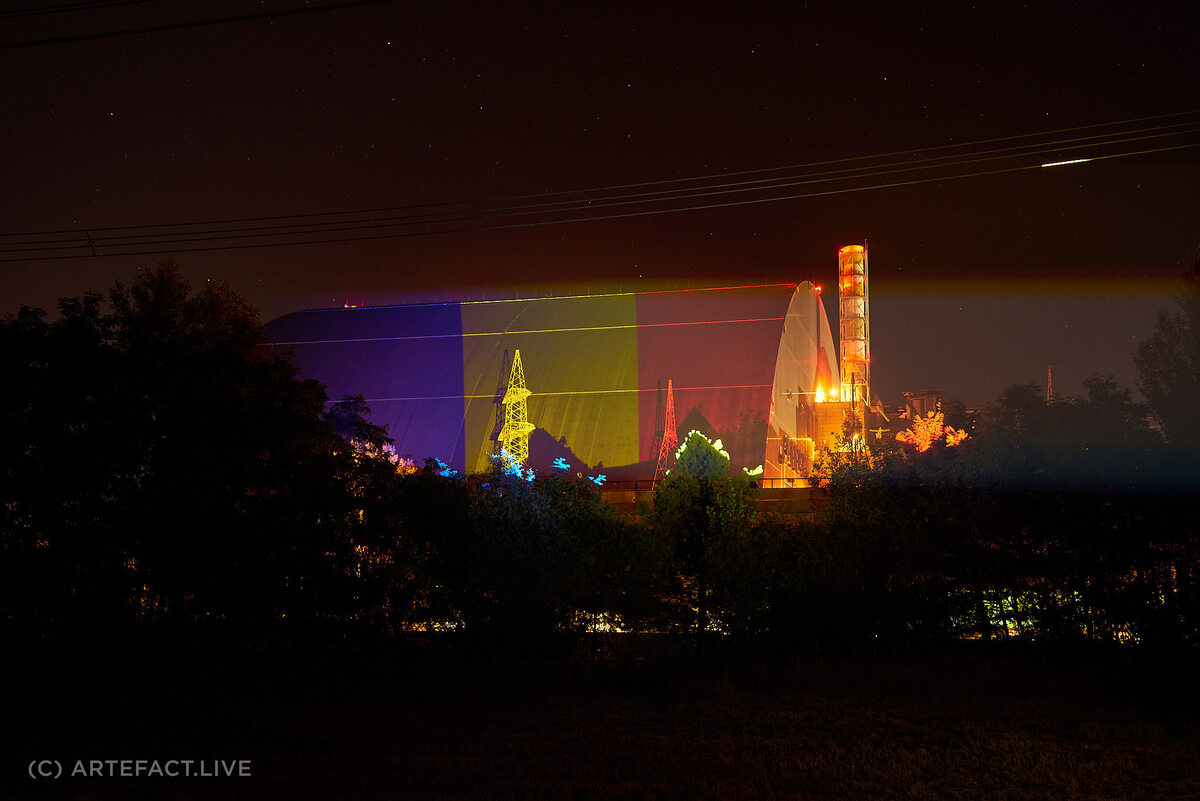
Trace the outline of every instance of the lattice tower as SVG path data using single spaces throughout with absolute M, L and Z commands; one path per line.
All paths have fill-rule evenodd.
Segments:
M 529 457 L 529 436 L 535 427 L 528 422 L 527 399 L 531 393 L 526 387 L 519 349 L 514 352 L 508 387 L 504 397 L 505 415 L 504 424 L 498 438 L 504 448 L 519 464 L 523 464 Z
M 673 399 L 673 387 L 672 380 L 668 379 L 668 384 L 663 435 L 658 454 L 654 480 L 655 485 L 662 481 L 668 469 L 668 462 L 678 445 L 677 427 Z

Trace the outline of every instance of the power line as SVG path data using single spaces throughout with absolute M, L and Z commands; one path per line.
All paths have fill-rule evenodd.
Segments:
M 1035 164 L 984 171 L 887 183 L 861 187 L 855 187 L 739 201 L 734 201 L 662 210 L 656 210 L 530 223 L 522 223 L 500 226 L 487 226 L 483 230 L 495 230 L 530 227 L 579 222 L 595 221 L 730 207 L 834 195 L 931 183 L 1038 169 L 1046 165 Z M 1085 161 L 1096 161 L 1199 147 L 1200 142 L 1182 145 L 1157 148 L 1093 157 Z
M 784 178 L 710 185 L 675 191 L 667 198 L 647 197 L 668 193 L 657 192 L 574 201 L 563 201 L 559 204 L 575 203 L 574 209 L 656 202 L 667 200 L 762 190 L 856 178 L 871 177 L 917 170 L 936 169 L 1008 158 L 1057 152 L 1101 145 L 1120 144 L 1147 139 L 1190 133 L 1200 132 L 1200 127 L 1192 130 L 1150 134 L 1143 136 L 1109 140 L 1105 142 L 1063 146 L 1057 143 L 1039 150 L 969 158 L 957 158 L 950 162 L 943 158 L 918 160 L 897 166 L 883 165 L 876 167 L 865 167 L 814 174 L 827 176 L 856 171 L 861 171 L 861 175 L 843 175 L 839 177 L 817 177 L 799 176 L 804 180 L 788 180 Z M 984 154 L 1012 150 L 1012 148 L 1001 148 L 980 153 Z M 499 216 L 512 216 L 518 212 L 503 212 Z M 764 184 L 757 187 L 747 185 L 756 183 Z M 941 163 L 927 164 L 922 162 L 936 161 Z
M 466 224 L 482 229 L 525 227 L 739 205 L 868 190 L 1017 170 L 1025 167 L 934 176 L 930 178 L 847 186 L 829 191 L 761 197 L 731 203 L 678 204 L 705 198 L 733 195 L 751 195 L 816 184 L 867 181 L 903 173 L 931 170 L 942 172 L 984 162 L 1086 151 L 1071 162 L 1182 149 L 1191 145 L 1143 149 L 1136 152 L 1109 154 L 1106 149 L 1145 140 L 1200 133 L 1199 120 L 1063 138 L 1037 141 L 926 158 L 917 158 L 742 181 L 712 182 L 668 189 L 530 203 L 496 202 L 489 206 L 474 201 L 448 202 L 391 207 L 411 213 L 376 216 L 363 217 L 361 212 L 327 212 L 180 223 L 0 234 L 0 254 L 13 254 L 4 261 L 69 258 L 86 255 L 129 255 L 161 253 L 157 248 L 228 249 L 239 247 L 267 247 L 447 233 L 444 226 Z M 660 207 L 641 213 L 597 214 L 598 209 L 647 205 Z M 328 234 L 391 229 L 390 234 L 316 239 Z M 505 218 L 522 220 L 511 224 L 485 224 Z M 854 157 L 837 161 L 845 164 L 873 157 Z M 237 225 L 243 222 L 263 222 L 267 225 Z M 914 152 L 931 152 L 941 148 L 924 148 Z M 1094 129 L 1107 124 L 1065 130 Z M 557 215 L 586 213 L 565 219 Z M 570 192 L 555 192 L 553 197 L 563 197 Z M 1156 120 L 1182 115 L 1159 115 Z M 218 247 L 215 242 L 238 242 Z M 107 249 L 108 253 L 96 253 L 96 247 Z M 1048 163 L 1042 158 L 1033 167 Z
M 179 246 L 202 242 L 272 238 L 273 242 L 253 243 L 263 247 L 341 241 L 449 233 L 443 230 L 395 233 L 376 236 L 329 239 L 311 239 L 322 234 L 360 230 L 396 228 L 420 223 L 431 226 L 467 222 L 482 222 L 487 215 L 476 212 L 438 218 L 428 217 L 416 221 L 380 218 L 324 224 L 315 230 L 296 230 L 294 225 L 285 230 L 268 226 L 266 231 L 248 229 L 223 236 L 229 230 L 204 232 L 178 232 L 155 235 L 154 241 L 130 241 L 147 237 L 114 237 L 61 240 L 48 247 L 34 248 L 9 243 L 9 248 L 0 252 L 29 254 L 40 251 L 80 250 L 96 246 L 127 249 L 120 252 L 99 255 L 128 255 L 162 252 L 143 248 L 170 245 L 177 251 Z M 502 228 L 526 227 L 653 214 L 758 203 L 909 185 L 1042 167 L 1039 163 L 1008 168 L 861 186 L 846 187 L 835 190 L 759 198 L 729 203 L 710 203 L 636 213 L 609 215 L 589 214 L 568 219 L 528 220 L 519 223 L 479 227 L 484 230 Z M 1093 156 L 1087 160 L 1094 160 L 1182 149 L 1193 145 L 1151 148 L 1132 152 Z M 700 197 L 732 193 L 734 189 L 702 193 L 692 193 L 671 198 L 654 198 L 653 203 L 677 202 Z M 632 203 L 611 203 L 607 204 L 590 204 L 541 212 L 542 217 L 550 213 L 565 213 L 609 206 L 628 206 Z M 493 217 L 535 217 L 535 212 L 517 214 L 498 213 Z M 769 187 L 775 189 L 812 182 L 796 181 Z M 866 177 L 875 177 L 906 170 L 885 170 Z M 70 258 L 73 254 L 61 254 L 42 258 Z M 751 191 L 763 191 L 764 187 L 756 187 Z M 469 229 L 455 228 L 455 232 Z M 291 241 L 279 241 L 286 237 Z M 30 260 L 39 258 L 29 255 Z
M 711 179 L 815 167 L 843 163 L 876 159 L 969 147 L 1019 139 L 1027 139 L 1043 136 L 1171 118 L 1190 116 L 1200 114 L 1200 108 L 1185 111 L 1056 129 L 969 141 L 959 144 L 950 144 L 887 152 L 879 154 L 843 158 L 763 168 L 617 185 L 580 190 L 568 190 L 574 192 L 605 191 Z M 519 196 L 515 199 L 559 195 L 567 192 L 554 192 L 541 195 L 534 194 Z
M 159 1 L 157 0 L 92 0 L 83 2 L 65 3 L 55 5 L 0 11 L 0 20 L 13 19 L 25 17 L 46 16 L 81 11 L 104 10 L 129 5 L 137 5 Z
M 347 0 L 343 2 L 316 6 L 280 10 L 255 14 L 166 24 L 138 28 L 91 33 L 34 40 L 0 43 L 0 50 L 49 45 L 162 32 L 292 16 L 379 4 L 394 0 Z
M 517 195 L 487 199 L 483 198 L 307 213 L 155 223 L 124 226 L 88 227 L 93 232 L 123 231 L 193 227 L 359 215 L 468 206 L 490 206 L 497 210 L 504 210 L 506 205 L 521 200 L 581 195 L 639 187 L 701 181 L 709 179 L 807 169 L 815 167 L 925 153 L 941 150 L 963 148 L 1018 139 L 1025 139 L 1161 119 L 1198 115 L 1200 109 L 1123 120 L 945 145 L 773 167 L 706 175 L 549 192 Z M 1192 121 L 1112 133 L 1042 142 L 1034 142 L 1022 147 L 1045 147 L 1090 139 L 1200 124 L 1199 118 Z M 0 237 L 36 236 L 79 233 L 82 228 L 72 228 L 1 234 Z M 792 175 L 775 179 L 756 179 L 745 184 L 787 179 Z M 548 201 L 545 205 L 580 202 L 572 201 Z M 889 165 L 876 165 L 868 167 L 846 169 L 876 169 Z M 620 195 L 593 199 L 597 201 L 616 199 Z M 977 153 L 944 157 L 962 158 Z M 276 227 L 291 227 L 287 222 Z M 696 187 L 692 192 L 709 187 Z M 997 152 L 1001 149 L 979 153 Z M 531 204 L 530 208 L 543 204 Z
M 714 209 L 876 190 L 1038 169 L 1042 168 L 1041 163 L 942 176 L 936 176 L 868 185 L 733 201 L 601 215 L 588 215 L 565 219 L 537 220 L 501 225 L 484 225 L 475 229 L 463 227 L 422 231 L 395 232 L 374 235 L 191 247 L 183 249 L 191 252 L 250 249 L 391 239 L 460 233 L 472 230 L 498 230 L 606 220 Z M 1094 156 L 1087 160 L 1097 161 L 1200 147 L 1198 142 L 1185 144 Z M 181 248 L 128 250 L 117 253 L 102 253 L 97 256 L 161 255 L 180 252 Z M 61 260 L 68 258 L 77 258 L 81 255 L 67 255 L 0 258 L 0 262 Z M 354 229 L 346 228 L 313 232 L 314 235 Z M 148 246 L 171 244 L 174 239 L 144 244 Z M 444 223 L 460 221 L 452 217 L 442 221 L 430 221 Z M 74 247 L 88 247 L 91 243 L 82 243 Z M 201 239 L 196 241 L 214 241 Z

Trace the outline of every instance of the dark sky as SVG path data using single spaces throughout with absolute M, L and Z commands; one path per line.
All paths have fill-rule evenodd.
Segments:
M 32 15 L 14 13 L 40 1 L 25 0 L 0 13 L 0 176 L 0 282 L 0 314 L 109 286 L 163 255 L 91 255 L 82 228 L 101 238 L 100 254 L 172 249 L 194 283 L 225 279 L 260 307 L 265 320 L 299 308 L 514 290 L 772 282 L 813 278 L 833 288 L 838 246 L 869 240 L 875 391 L 892 403 L 906 390 L 936 387 L 973 404 L 989 401 L 1007 384 L 1043 380 L 1051 362 L 1058 392 L 1074 392 L 1093 370 L 1133 383 L 1131 352 L 1200 245 L 1200 146 L 1200 100 L 1200 55 L 1189 3 L 783 3 L 509 4 L 384 2 L 304 14 L 18 47 L 11 44 L 303 8 L 299 0 L 260 3 L 100 2 L 91 10 Z M 592 206 L 557 215 L 497 215 L 496 208 L 519 203 L 605 196 L 545 194 L 849 159 L 860 161 L 649 187 L 671 189 L 859 166 L 860 178 L 638 206 Z M 253 239 L 212 239 L 214 229 L 279 223 L 223 221 L 364 209 L 393 211 L 305 221 L 358 220 L 353 230 Z M 559 220 L 832 191 L 839 193 L 692 211 L 544 225 Z M 389 236 L 361 241 L 219 250 L 196 248 L 354 236 Z M 1157 152 L 1052 168 L 1021 169 L 1041 162 L 1144 150 Z M 1067 151 L 1064 139 L 1118 132 L 1130 141 Z M 206 241 L 151 246 L 151 234 L 186 230 Z M 962 161 L 919 171 L 884 171 L 940 154 Z M 1020 143 L 1052 143 L 1044 152 L 986 156 L 982 152 Z M 219 221 L 190 229 L 134 227 L 192 221 Z M 44 239 L 68 239 L 72 249 L 32 250 Z M 1064 129 L 1152 117 L 1157 119 L 1068 132 Z M 1012 171 L 955 180 L 955 175 L 992 169 Z M 864 187 L 914 180 L 924 182 L 876 190 Z M 430 214 L 395 225 L 396 214 Z M 1028 134 L 1030 139 L 968 144 Z

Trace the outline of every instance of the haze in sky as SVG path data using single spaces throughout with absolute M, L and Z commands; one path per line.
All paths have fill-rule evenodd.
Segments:
M 0 102 L 5 110 L 0 208 L 0 314 L 107 287 L 170 254 L 195 283 L 225 279 L 259 307 L 265 320 L 302 308 L 559 288 L 704 285 L 813 280 L 834 285 L 837 247 L 866 240 L 870 249 L 873 370 L 876 391 L 892 404 L 907 390 L 934 388 L 980 405 L 1011 383 L 1042 380 L 1053 362 L 1057 391 L 1069 395 L 1093 371 L 1133 384 L 1131 353 L 1200 246 L 1200 68 L 1187 3 L 1163 3 L 1116 12 L 1082 3 L 967 5 L 657 3 L 647 7 L 585 4 L 300 3 L 274 0 L 253 10 L 236 2 L 121 4 L 49 14 L 0 12 Z

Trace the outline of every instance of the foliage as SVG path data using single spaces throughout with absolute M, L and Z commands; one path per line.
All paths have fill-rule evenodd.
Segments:
M 943 413 L 939 411 L 935 412 L 930 411 L 924 419 L 917 415 L 909 429 L 900 432 L 895 436 L 896 441 L 914 446 L 918 452 L 924 453 L 930 449 L 935 442 L 942 442 L 945 447 L 955 447 L 969 437 L 966 431 L 945 425 Z
M 1110 376 L 1095 375 L 1084 382 L 1086 397 L 1047 404 L 1043 399 L 1040 388 L 1033 384 L 1008 387 L 999 400 L 986 409 L 977 429 L 972 456 L 979 469 L 978 482 L 1055 487 L 1121 487 L 1155 483 L 1163 476 L 1154 469 L 1160 439 L 1147 425 L 1145 408 L 1132 400 L 1130 390 L 1119 386 Z
M 614 516 L 593 484 L 561 472 L 531 479 L 522 471 L 510 470 L 504 460 L 497 460 L 491 473 L 462 480 L 427 473 L 420 481 L 440 480 L 462 498 L 465 516 L 431 527 L 425 533 L 432 552 L 431 569 L 435 591 L 430 612 L 457 623 L 476 640 L 498 648 L 532 652 L 550 647 L 565 634 L 577 633 L 590 614 L 636 612 L 640 581 L 639 543 Z M 634 601 L 627 609 L 624 598 Z
M 5 619 L 52 634 L 78 633 L 141 623 L 179 628 L 220 621 L 231 630 L 295 629 L 352 609 L 355 594 L 347 576 L 353 552 L 354 497 L 344 481 L 356 467 L 323 415 L 326 396 L 318 383 L 297 381 L 287 361 L 264 350 L 255 311 L 224 285 L 211 284 L 193 295 L 175 263 L 167 262 L 108 293 L 111 311 L 104 314 L 99 294 L 61 302 L 61 319 L 47 324 L 42 313 L 27 308 L 0 328 L 4 365 L 15 380 L 3 400 L 4 517 L 0 524 L 6 554 L 4 587 L 21 588 L 0 600 Z
M 730 466 L 730 455 L 722 449 L 722 441 L 719 439 L 714 442 L 699 431 L 693 430 L 684 439 L 677 450 L 675 471 L 702 479 L 709 479 L 727 474 Z
M 1174 515 L 1192 516 L 1158 491 L 1157 438 L 1145 423 L 1144 410 L 1108 376 L 1095 376 L 1085 382 L 1086 397 L 1047 405 L 1036 385 L 1010 386 L 986 412 L 971 437 L 956 448 L 876 448 L 869 462 L 841 462 L 830 472 L 829 502 L 819 535 L 840 543 L 854 537 L 862 550 L 853 560 L 840 561 L 856 573 L 865 607 L 842 607 L 884 637 L 938 636 L 1019 637 L 1053 641 L 1142 639 L 1186 641 L 1195 637 L 1195 622 L 1187 635 L 1170 621 L 1194 617 L 1196 558 L 1194 527 L 1167 523 L 1163 509 L 1174 508 Z
M 859 450 L 864 439 L 863 435 L 864 431 L 863 418 L 852 408 L 845 412 L 842 425 L 838 436 L 835 440 L 835 450 Z
M 1137 384 L 1155 418 L 1159 422 L 1176 457 L 1174 470 L 1187 470 L 1187 481 L 1194 482 L 1200 474 L 1194 467 L 1194 455 L 1200 447 L 1200 419 L 1195 412 L 1196 399 L 1200 396 L 1200 258 L 1184 276 L 1179 312 L 1174 314 L 1160 309 L 1154 333 L 1139 345 L 1133 356 L 1138 370 Z
M 575 477 L 562 459 L 544 476 L 502 459 L 489 474 L 463 477 L 434 456 L 421 468 L 396 454 L 385 427 L 373 424 L 361 395 L 330 404 L 320 384 L 298 380 L 289 362 L 265 347 L 254 309 L 222 285 L 191 292 L 177 265 L 168 262 L 109 293 L 62 300 L 56 321 L 29 307 L 0 323 L 0 365 L 10 379 L 0 400 L 0 625 L 52 643 L 159 633 L 186 638 L 206 629 L 254 647 L 300 641 L 356 643 L 359 637 L 448 629 L 491 651 L 545 652 L 567 645 L 586 630 L 681 631 L 710 643 L 720 638 L 790 653 L 872 649 L 967 637 L 1063 643 L 1081 641 L 1200 644 L 1200 526 L 1185 470 L 1146 421 L 1150 409 L 1162 423 L 1178 460 L 1189 435 L 1175 414 L 1159 355 L 1183 360 L 1193 325 L 1181 317 L 1161 328 L 1141 365 L 1145 381 L 1159 381 L 1148 409 L 1107 375 L 1087 379 L 1084 397 L 1047 404 L 1036 384 L 1009 386 L 967 431 L 966 411 L 956 405 L 917 421 L 895 441 L 859 448 L 862 422 L 847 416 L 839 451 L 827 454 L 819 511 L 796 521 L 758 516 L 750 473 L 730 474 L 730 456 L 698 431 L 690 433 L 640 525 L 616 518 L 597 486 L 603 477 Z
M 652 510 L 647 515 L 648 522 L 657 535 L 671 546 L 676 600 L 672 623 L 701 633 L 721 626 L 713 611 L 713 581 L 723 568 L 723 557 L 741 552 L 744 539 L 748 536 L 754 515 L 751 499 L 754 493 L 747 473 L 729 476 L 729 455 L 721 450 L 721 441 L 712 442 L 698 431 L 691 431 L 679 449 L 675 468 L 655 491 Z

